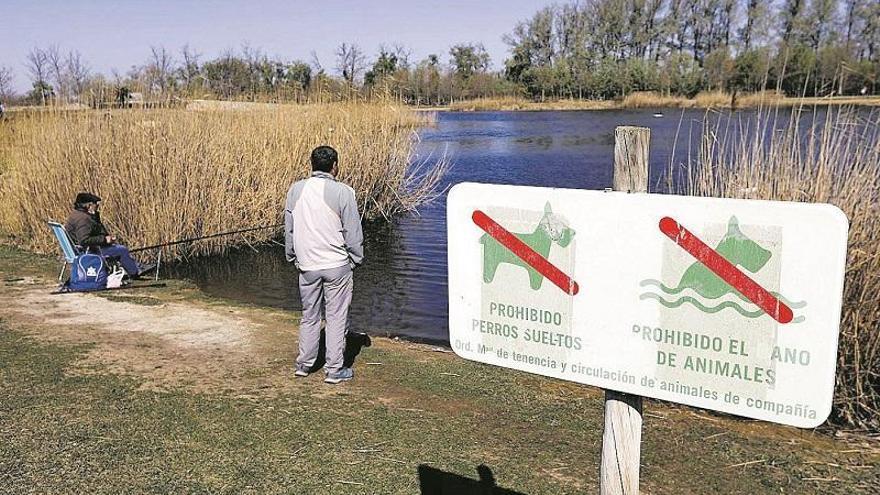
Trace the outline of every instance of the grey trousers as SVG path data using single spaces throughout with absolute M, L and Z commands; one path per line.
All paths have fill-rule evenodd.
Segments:
M 349 264 L 341 267 L 299 273 L 299 287 L 303 308 L 299 331 L 299 354 L 296 361 L 297 369 L 308 370 L 315 364 L 319 348 L 322 315 L 326 320 L 325 334 L 326 344 L 326 363 L 324 368 L 326 373 L 335 373 L 343 367 L 344 351 L 348 326 L 348 314 L 353 292 L 353 281 L 352 270 Z

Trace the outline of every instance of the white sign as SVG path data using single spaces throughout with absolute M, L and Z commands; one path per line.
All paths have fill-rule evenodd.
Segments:
M 464 183 L 453 187 L 448 196 L 449 312 L 450 341 L 456 353 L 468 359 L 601 387 L 800 427 L 816 427 L 828 417 L 832 403 L 848 229 L 847 217 L 832 205 L 689 197 Z

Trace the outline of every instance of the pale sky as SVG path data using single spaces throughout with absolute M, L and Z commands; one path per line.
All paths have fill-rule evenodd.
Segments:
M 229 48 L 239 50 L 243 43 L 260 48 L 268 55 L 287 60 L 300 59 L 310 63 L 312 49 L 316 52 L 322 65 L 330 72 L 335 64 L 334 49 L 342 41 L 357 43 L 373 58 L 380 44 L 400 43 L 411 48 L 415 62 L 434 52 L 446 63 L 450 45 L 462 42 L 482 42 L 491 56 L 494 70 L 500 69 L 509 52 L 501 37 L 512 30 L 517 21 L 526 19 L 553 0 L 427 1 L 423 0 L 350 1 L 342 0 L 304 1 L 176 0 L 4 0 L 0 22 L 0 65 L 12 67 L 16 77 L 16 90 L 20 92 L 30 89 L 29 76 L 24 64 L 29 49 L 57 44 L 63 51 L 78 49 L 93 69 L 109 75 L 112 68 L 124 73 L 133 65 L 143 64 L 148 58 L 151 45 L 164 46 L 177 57 L 180 47 L 188 43 L 206 60 Z

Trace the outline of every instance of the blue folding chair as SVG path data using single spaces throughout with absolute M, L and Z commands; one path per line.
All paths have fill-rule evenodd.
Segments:
M 59 276 L 59 282 L 61 281 L 67 266 L 73 264 L 76 256 L 82 252 L 82 248 L 75 244 L 63 225 L 57 222 L 49 221 L 48 224 L 59 243 L 63 256 L 63 262 Z

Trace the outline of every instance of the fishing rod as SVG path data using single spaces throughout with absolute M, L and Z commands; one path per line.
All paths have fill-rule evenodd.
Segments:
M 207 239 L 237 234 L 250 232 L 267 229 L 282 227 L 283 223 L 278 224 L 255 227 L 244 229 L 224 232 L 197 237 L 178 240 L 165 243 L 141 247 L 129 250 L 131 253 L 160 248 L 181 244 L 189 243 Z

